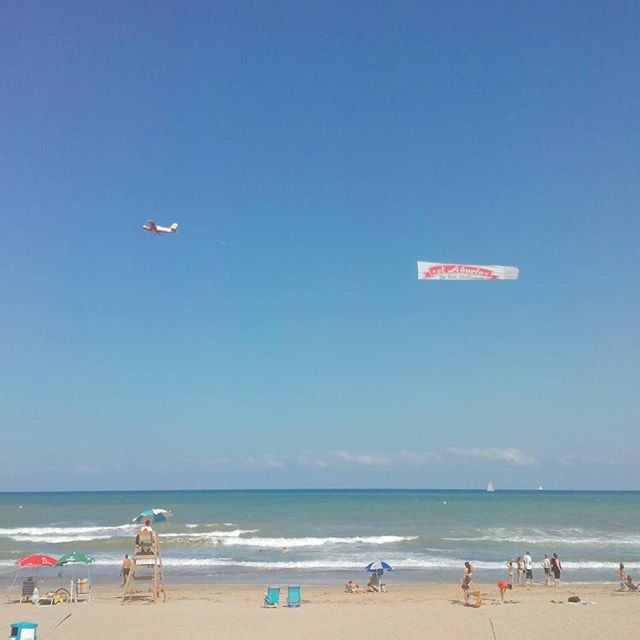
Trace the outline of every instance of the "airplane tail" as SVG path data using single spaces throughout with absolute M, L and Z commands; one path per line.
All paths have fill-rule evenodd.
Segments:
M 174 233 L 176 232 L 178 228 L 178 224 L 176 223 L 174 223 L 170 225 L 171 232 L 172 231 Z

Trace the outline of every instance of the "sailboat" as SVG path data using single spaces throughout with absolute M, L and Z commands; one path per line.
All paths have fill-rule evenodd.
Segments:
M 492 482 L 493 481 L 489 481 L 486 491 L 489 492 L 494 492 L 495 490 L 494 486 Z
M 542 485 L 540 484 L 538 488 L 538 491 L 542 491 L 544 490 Z

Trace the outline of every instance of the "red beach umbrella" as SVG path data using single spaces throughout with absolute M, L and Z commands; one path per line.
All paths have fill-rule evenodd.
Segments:
M 32 567 L 43 566 L 54 566 L 57 564 L 57 560 L 53 557 L 41 554 L 36 554 L 26 557 L 22 558 L 16 561 L 15 564 L 21 567 L 34 566 Z

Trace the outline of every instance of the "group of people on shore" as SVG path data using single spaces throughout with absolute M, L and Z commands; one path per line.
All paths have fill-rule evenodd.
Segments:
M 514 584 L 520 585 L 525 584 L 533 584 L 533 560 L 528 550 L 523 556 L 518 557 L 516 561 L 510 560 L 506 563 L 507 569 L 507 580 L 500 580 L 497 584 L 499 591 L 499 604 L 504 604 L 504 595 L 506 591 L 512 589 Z M 557 553 L 553 553 L 551 559 L 546 553 L 540 563 L 544 571 L 544 586 L 550 586 L 553 578 L 555 588 L 560 586 L 560 576 L 562 572 L 562 565 Z M 474 569 L 470 562 L 465 562 L 460 587 L 462 591 L 465 605 L 470 605 L 470 596 L 471 592 L 479 593 L 473 582 L 473 573 Z M 475 606 L 479 606 L 479 596 Z M 621 563 L 621 572 L 625 569 Z
M 357 582 L 350 580 L 345 584 L 345 592 L 349 593 L 380 592 L 386 592 L 386 585 L 380 582 L 380 578 L 383 574 L 379 571 L 373 571 L 370 575 L 366 588 L 361 587 Z
M 533 560 L 528 550 L 524 555 L 519 557 L 515 560 L 510 560 L 506 563 L 509 583 L 518 585 L 527 584 L 533 584 Z M 551 558 L 545 553 L 544 558 L 539 562 L 544 572 L 544 582 L 545 586 L 551 586 L 552 579 L 555 587 L 560 586 L 560 578 L 562 571 L 562 564 L 557 553 L 553 553 Z

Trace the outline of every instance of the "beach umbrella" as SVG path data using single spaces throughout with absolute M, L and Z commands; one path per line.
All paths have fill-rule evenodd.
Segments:
M 90 564 L 94 562 L 94 558 L 85 554 L 73 552 L 64 555 L 57 561 L 57 565 L 76 564 Z
M 166 522 L 167 519 L 173 515 L 170 511 L 163 509 L 157 508 L 153 508 L 142 512 L 133 519 L 132 522 L 137 523 L 144 523 L 148 518 L 153 523 Z
M 366 567 L 366 572 L 375 572 L 388 571 L 393 570 L 393 567 L 384 561 L 376 561 L 369 563 Z
M 30 556 L 19 559 L 14 563 L 18 566 L 23 567 L 55 566 L 57 563 L 56 559 L 50 556 L 45 555 L 41 554 L 36 554 Z

